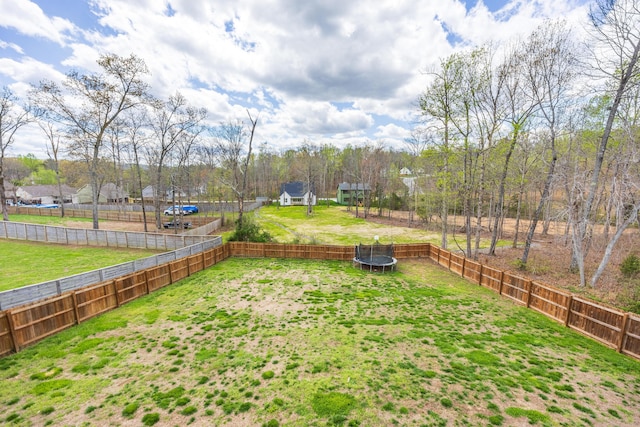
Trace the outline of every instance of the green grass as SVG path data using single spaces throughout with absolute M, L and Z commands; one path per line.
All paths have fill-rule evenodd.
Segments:
M 330 206 L 323 205 L 315 206 L 311 216 L 306 216 L 306 206 L 277 207 L 272 205 L 263 207 L 252 213 L 261 227 L 270 233 L 275 240 L 280 243 L 309 243 L 341 245 L 353 245 L 359 243 L 369 244 L 375 242 L 374 237 L 378 236 L 380 243 L 429 243 L 440 244 L 441 239 L 438 233 L 419 228 L 397 227 L 377 223 L 360 218 L 356 218 L 354 210 L 348 212 L 346 207 L 334 205 Z M 458 235 L 456 239 L 459 245 L 464 245 L 464 235 Z M 488 241 L 482 241 L 481 246 L 488 246 Z M 510 242 L 500 242 L 499 245 L 506 245 Z M 375 212 L 371 210 L 373 218 Z
M 68 226 L 69 223 L 74 222 L 85 222 L 92 223 L 92 218 L 71 217 L 47 216 L 30 215 L 18 214 L 10 214 L 9 217 L 10 221 L 37 224 L 57 226 Z
M 345 262 L 234 258 L 46 339 L 0 361 L 0 423 L 69 425 L 81 420 L 91 425 L 235 425 L 444 425 L 638 425 L 640 421 L 640 364 L 531 310 L 515 305 L 486 289 L 470 283 L 426 261 L 402 261 L 400 271 L 382 275 L 363 272 Z
M 77 246 L 56 245 L 15 240 L 0 239 L 0 260 L 2 260 L 2 267 L 0 271 L 0 292 L 28 285 L 52 280 L 150 256 L 158 253 L 158 251 L 120 248 L 104 248 Z

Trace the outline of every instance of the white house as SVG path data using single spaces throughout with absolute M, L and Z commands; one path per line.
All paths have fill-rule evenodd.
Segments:
M 293 182 L 281 184 L 279 201 L 281 206 L 287 206 L 298 205 L 307 206 L 310 200 L 312 205 L 316 206 L 316 195 L 312 184 L 310 192 L 307 188 L 307 184 L 299 181 L 297 182 Z

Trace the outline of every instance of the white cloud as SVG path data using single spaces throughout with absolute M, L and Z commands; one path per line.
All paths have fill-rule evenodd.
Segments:
M 75 25 L 67 20 L 56 17 L 48 17 L 37 4 L 27 0 L 0 1 L 0 27 L 12 28 L 25 35 L 30 36 L 48 39 L 60 45 L 65 45 L 65 33 L 73 33 L 76 29 Z
M 584 15 L 584 9 L 576 5 L 576 0 L 511 0 L 497 13 L 492 13 L 480 2 L 469 10 L 459 0 L 424 1 L 402 0 L 355 1 L 239 0 L 89 0 L 97 19 L 89 24 L 46 15 L 37 4 L 25 0 L 0 2 L 0 26 L 30 37 L 47 38 L 65 47 L 60 65 L 46 65 L 37 58 L 23 57 L 19 43 L 5 37 L 0 47 L 18 53 L 0 59 L 0 75 L 14 81 L 36 81 L 44 77 L 61 77 L 63 66 L 98 72 L 96 60 L 100 54 L 112 52 L 125 56 L 134 53 L 145 60 L 151 72 L 149 80 L 156 96 L 165 98 L 179 90 L 195 106 L 207 108 L 211 124 L 236 118 L 246 119 L 246 107 L 260 110 L 259 139 L 285 147 L 309 138 L 318 143 L 356 144 L 374 138 L 402 140 L 403 129 L 412 127 L 416 100 L 429 78 L 424 72 L 439 63 L 440 59 L 469 44 L 508 39 L 519 33 L 532 31 L 545 17 L 566 17 L 573 22 Z M 375 122 L 379 116 L 394 124 L 380 125 Z M 335 105 L 351 105 L 341 109 Z

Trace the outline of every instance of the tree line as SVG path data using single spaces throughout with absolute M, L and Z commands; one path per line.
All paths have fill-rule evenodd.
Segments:
M 440 230 L 442 247 L 447 249 L 453 228 L 448 217 L 453 214 L 464 217 L 464 251 L 467 256 L 477 258 L 483 229 L 491 233 L 489 253 L 494 254 L 507 216 L 516 220 L 513 246 L 522 245 L 521 266 L 525 268 L 536 229 L 546 233 L 554 219 L 566 223 L 565 237 L 572 250 L 572 269 L 579 273 L 582 286 L 587 283 L 584 260 L 593 247 L 596 235 L 603 240 L 602 261 L 588 282 L 595 286 L 623 232 L 638 222 L 640 203 L 640 147 L 638 143 L 640 23 L 639 0 L 597 0 L 590 9 L 589 37 L 576 41 L 573 29 L 563 22 L 546 22 L 526 37 L 501 44 L 489 44 L 454 53 L 428 71 L 429 83 L 416 97 L 419 120 L 401 151 L 392 149 L 382 140 L 343 148 L 302 139 L 297 149 L 276 150 L 269 141 L 253 141 L 260 118 L 259 111 L 247 109 L 245 117 L 234 118 L 214 126 L 206 125 L 207 110 L 191 105 L 179 91 L 165 100 L 154 98 L 144 78 L 149 72 L 142 58 L 105 54 L 97 60 L 102 72 L 91 74 L 69 73 L 63 82 L 41 81 L 23 104 L 5 87 L 0 97 L 0 188 L 4 220 L 8 220 L 4 201 L 5 155 L 19 129 L 31 122 L 38 123 L 47 142 L 48 168 L 58 183 L 87 183 L 93 188 L 94 229 L 98 227 L 97 200 L 101 183 L 108 179 L 142 197 L 142 187 L 153 185 L 156 226 L 161 227 L 162 196 L 168 189 L 198 200 L 236 200 L 240 207 L 239 220 L 241 224 L 244 199 L 260 196 L 277 199 L 281 183 L 301 179 L 322 198 L 334 197 L 338 183 L 347 182 L 363 189 L 362 201 L 350 207 L 359 215 L 383 215 L 383 209 L 409 210 L 409 218 Z M 526 220 L 529 228 L 523 237 L 519 234 L 519 223 Z M 400 174 L 404 167 L 411 171 L 408 177 Z M 595 233 L 595 225 L 602 227 L 603 233 Z

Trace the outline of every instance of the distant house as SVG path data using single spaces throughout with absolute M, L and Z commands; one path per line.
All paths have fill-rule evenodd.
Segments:
M 282 184 L 280 190 L 280 196 L 279 201 L 281 206 L 287 206 L 298 205 L 307 206 L 311 200 L 311 205 L 316 205 L 316 196 L 312 185 L 310 191 L 307 187 L 307 184 L 299 181 L 297 182 L 291 182 Z
M 18 187 L 15 191 L 15 195 L 18 200 L 26 204 L 52 204 L 71 203 L 76 194 L 76 190 L 64 184 L 62 186 L 62 200 L 60 200 L 60 192 L 57 185 L 44 185 L 24 186 Z
M 116 186 L 114 183 L 106 183 L 101 186 L 98 198 L 98 203 L 114 203 L 129 202 L 129 193 Z M 73 203 L 82 204 L 89 204 L 93 202 L 93 193 L 90 183 L 78 190 L 78 191 Z
M 152 200 L 156 198 L 156 191 L 154 186 L 148 184 L 142 191 L 142 195 L 145 200 Z M 189 199 L 189 195 L 188 195 L 183 191 L 176 187 L 175 192 L 175 196 L 176 200 L 184 200 Z M 167 189 L 165 192 L 160 194 L 160 199 L 171 203 L 173 196 L 171 189 Z M 198 193 L 198 191 L 192 191 L 191 196 Z
M 16 192 L 17 189 L 12 183 L 5 181 L 4 187 L 6 203 L 10 205 L 14 205 L 17 203 L 17 199 Z
M 412 171 L 408 168 L 407 167 L 403 167 L 400 171 L 399 174 L 402 176 L 407 176 L 412 175 Z
M 370 196 L 371 188 L 368 183 L 358 183 L 358 184 L 343 182 L 338 185 L 337 192 L 337 203 L 344 205 L 355 205 L 357 199 L 357 202 L 360 206 L 366 198 Z

